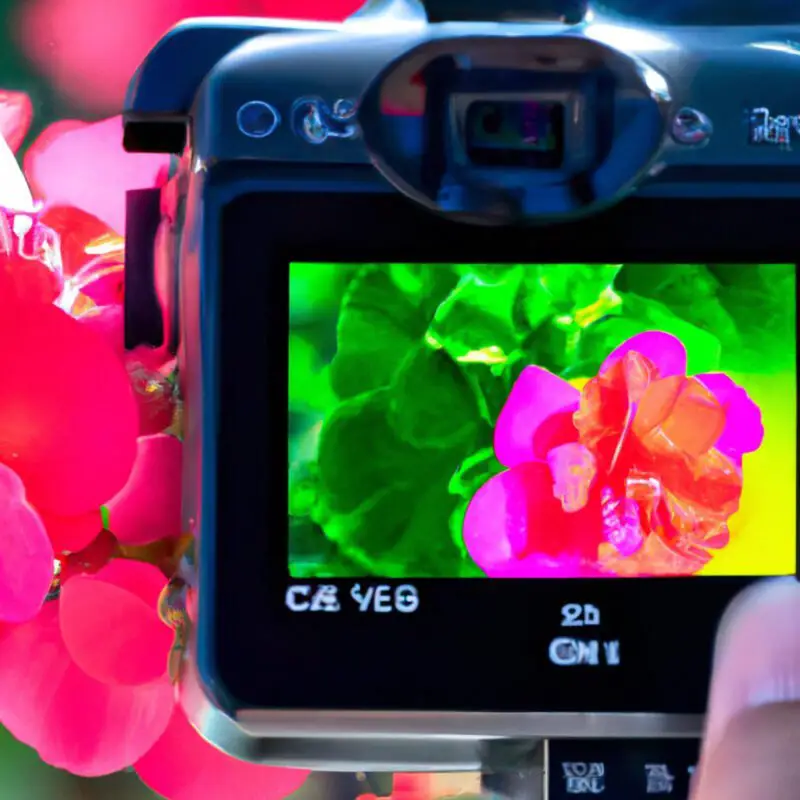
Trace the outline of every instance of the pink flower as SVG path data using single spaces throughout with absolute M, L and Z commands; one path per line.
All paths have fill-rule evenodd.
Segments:
M 137 774 L 150 788 L 171 800 L 207 800 L 229 796 L 238 800 L 280 800 L 300 788 L 309 775 L 309 771 L 273 768 L 237 761 L 225 755 L 201 739 L 188 722 L 180 709 L 176 708 L 165 732 L 155 745 L 133 765 Z
M 721 373 L 686 377 L 686 352 L 680 341 L 667 333 L 649 332 L 634 336 L 611 354 L 581 392 L 562 379 L 535 365 L 525 368 L 515 384 L 498 419 L 495 431 L 495 454 L 507 470 L 489 480 L 472 498 L 463 523 L 464 542 L 474 561 L 491 577 L 592 577 L 639 574 L 673 575 L 695 573 L 711 556 L 710 551 L 728 543 L 727 519 L 737 510 L 742 485 L 741 456 L 759 448 L 763 437 L 760 410 L 731 379 Z
M 0 538 L 2 542 L 0 549 L 0 620 L 4 622 L 21 622 L 31 619 L 37 614 L 49 591 L 53 573 L 54 552 L 41 518 L 27 501 L 23 482 L 16 473 L 8 467 L 0 465 Z
M 117 559 L 93 576 L 77 574 L 64 584 L 60 599 L 47 603 L 35 620 L 6 629 L 0 641 L 0 722 L 18 739 L 36 749 L 43 761 L 82 776 L 105 775 L 129 766 L 149 750 L 166 729 L 172 712 L 173 692 L 165 667 L 172 638 L 171 631 L 159 621 L 156 611 L 158 596 L 166 581 L 155 566 Z
M 78 209 L 104 223 L 109 231 L 122 235 L 125 230 L 125 194 L 127 190 L 157 186 L 165 181 L 169 166 L 169 156 L 126 153 L 122 147 L 122 119 L 118 116 L 94 123 L 63 121 L 49 126 L 29 149 L 24 158 L 24 171 L 36 198 L 44 202 L 46 207 L 69 207 Z
M 182 535 L 181 502 L 181 442 L 173 436 L 162 433 L 143 437 L 138 440 L 137 457 L 128 483 L 107 505 L 110 530 L 121 544 L 137 546 L 168 538 L 178 538 Z
M 126 559 L 114 559 L 93 574 L 75 573 L 63 584 L 59 598 L 46 604 L 39 615 L 30 622 L 5 628 L 0 639 L 0 720 L 19 740 L 35 748 L 46 763 L 88 777 L 110 774 L 133 764 L 145 783 L 172 800 L 203 800 L 228 793 L 243 800 L 282 797 L 298 789 L 309 772 L 266 768 L 233 760 L 201 740 L 174 704 L 174 691 L 167 673 L 168 655 L 173 643 L 173 632 L 158 618 L 158 600 L 167 580 L 156 566 Z
M 308 772 L 261 768 L 228 758 L 200 739 L 176 707 L 174 690 L 168 670 L 176 633 L 159 618 L 159 602 L 188 537 L 182 535 L 180 505 L 181 442 L 163 431 L 176 425 L 176 396 L 170 377 L 175 364 L 163 350 L 124 351 L 122 316 L 123 241 L 120 236 L 125 189 L 161 185 L 165 178 L 164 159 L 133 159 L 121 151 L 119 119 L 89 125 L 71 122 L 52 125 L 27 153 L 26 163 L 37 199 L 46 205 L 39 211 L 9 149 L 5 148 L 0 168 L 11 172 L 17 196 L 28 195 L 24 211 L 36 232 L 57 230 L 67 258 L 67 289 L 61 293 L 61 273 L 41 258 L 16 258 L 14 247 L 0 252 L 0 296 L 6 300 L 0 320 L 0 364 L 6 378 L 0 389 L 0 517 L 4 545 L 0 554 L 0 666 L 0 722 L 50 764 L 87 777 L 108 774 L 134 764 L 146 782 L 175 800 L 201 800 L 233 790 L 238 797 L 281 797 L 303 784 Z M 18 146 L 30 122 L 24 95 L 4 104 L 0 92 L 0 131 Z M 0 208 L 0 234 L 17 233 L 13 210 Z M 93 168 L 100 168 L 105 180 L 87 178 Z
M 0 369 L 7 379 L 0 385 L 0 425 L 4 431 L 0 444 L 0 463 L 12 468 L 23 481 L 28 502 L 55 527 L 47 529 L 59 548 L 78 549 L 86 543 L 71 541 L 69 535 L 64 536 L 59 521 L 97 514 L 100 506 L 124 487 L 134 463 L 139 422 L 137 408 L 125 367 L 103 341 L 55 306 L 10 304 L 0 316 Z
M 73 279 L 67 291 L 71 298 L 68 307 L 61 298 L 60 304 L 70 310 L 78 297 L 95 304 L 121 303 L 122 299 L 123 239 L 125 220 L 125 191 L 132 189 L 162 186 L 167 181 L 169 156 L 127 154 L 122 147 L 122 124 L 119 116 L 95 123 L 87 123 L 70 120 L 57 122 L 46 129 L 26 152 L 24 162 L 26 175 L 22 176 L 14 160 L 0 159 L 0 290 L 4 297 L 16 297 L 24 302 L 38 301 L 53 302 L 63 289 L 63 274 Z M 16 149 L 25 137 L 31 122 L 31 104 L 27 95 L 0 90 L 0 134 Z M 3 225 L 9 226 L 14 220 L 4 221 L 10 211 L 27 213 L 34 221 L 33 230 L 19 241 L 27 253 L 39 251 L 39 260 L 18 257 L 16 241 L 10 248 L 3 245 Z M 90 175 L 103 175 L 103 180 L 90 180 Z M 59 241 L 53 242 L 53 232 Z

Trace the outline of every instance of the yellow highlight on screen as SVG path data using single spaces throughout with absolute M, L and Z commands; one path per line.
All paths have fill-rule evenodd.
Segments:
M 796 568 L 797 524 L 796 516 L 797 458 L 797 399 L 796 376 L 793 371 L 770 375 L 730 375 L 761 408 L 765 434 L 763 444 L 757 452 L 745 455 L 743 459 L 743 491 L 739 510 L 730 520 L 730 542 L 700 571 L 699 575 L 730 576 L 769 576 L 795 574 Z

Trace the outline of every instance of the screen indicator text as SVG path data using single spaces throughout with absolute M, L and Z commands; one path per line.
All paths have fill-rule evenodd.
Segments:
M 296 584 L 288 587 L 285 596 L 285 605 L 288 610 L 295 613 L 323 612 L 336 613 L 342 610 L 343 603 L 347 603 L 362 613 L 375 613 L 379 614 L 392 613 L 410 614 L 416 612 L 420 605 L 419 593 L 415 586 L 408 584 L 394 586 L 383 584 L 372 585 L 357 583 L 349 589 L 327 584 L 312 585 L 306 584 Z
M 559 637 L 551 641 L 548 650 L 548 656 L 551 663 L 557 666 L 618 666 L 620 662 L 620 645 L 618 641 L 601 641 L 593 640 L 587 641 L 575 638 Z
M 357 605 L 359 612 L 388 613 L 396 612 L 403 613 L 415 613 L 419 607 L 419 595 L 417 590 L 414 586 L 407 584 L 397 586 L 381 585 L 372 586 L 368 585 L 355 584 L 350 591 L 351 598 Z

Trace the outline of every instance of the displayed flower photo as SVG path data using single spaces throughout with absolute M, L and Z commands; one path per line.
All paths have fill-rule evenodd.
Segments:
M 796 269 L 790 264 L 383 264 L 294 263 L 290 266 L 289 485 L 289 570 L 292 577 L 481 578 L 568 578 L 793 575 L 796 557 Z

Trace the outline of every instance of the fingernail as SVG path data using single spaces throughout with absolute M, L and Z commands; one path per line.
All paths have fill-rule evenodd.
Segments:
M 745 709 L 776 703 L 800 701 L 800 583 L 793 577 L 765 581 L 752 586 L 736 599 L 723 616 L 717 637 L 704 744 L 704 753 L 714 748 L 731 719 Z

